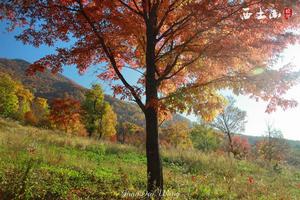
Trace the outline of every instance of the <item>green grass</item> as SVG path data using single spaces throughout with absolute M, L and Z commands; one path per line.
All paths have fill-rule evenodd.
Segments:
M 124 197 L 124 192 L 126 191 L 140 195 L 146 190 L 146 161 L 144 150 L 129 146 L 96 141 L 85 138 L 70 136 L 58 132 L 22 126 L 16 122 L 0 119 L 0 199 L 113 199 L 141 199 L 141 197 Z M 281 171 L 275 171 L 266 164 L 254 161 L 236 160 L 214 153 L 205 154 L 196 150 L 186 151 L 173 149 L 162 151 L 166 195 L 165 199 L 210 199 L 246 199 L 252 200 L 300 199 L 300 170 L 287 166 L 281 166 Z M 254 182 L 249 184 L 249 177 L 253 177 Z

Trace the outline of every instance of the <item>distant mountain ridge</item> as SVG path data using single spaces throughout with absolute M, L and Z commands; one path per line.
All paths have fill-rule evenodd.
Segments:
M 257 142 L 263 139 L 265 137 L 263 136 L 257 136 L 243 135 L 243 134 L 240 136 L 245 137 L 248 139 L 249 143 L 253 145 Z M 291 147 L 300 150 L 300 141 L 298 140 L 294 140 L 286 139 L 286 140 Z
M 29 67 L 30 63 L 24 60 L 20 59 L 12 59 L 0 58 L 0 72 L 8 73 L 15 79 L 20 81 L 37 96 L 45 98 L 50 101 L 55 98 L 62 98 L 66 94 L 77 99 L 82 100 L 87 89 L 66 77 L 61 74 L 53 75 L 50 71 L 46 71 L 42 73 L 38 72 L 35 76 L 27 76 L 25 71 Z M 142 126 L 146 125 L 145 124 L 144 116 L 138 106 L 133 103 L 120 100 L 109 95 L 105 95 L 105 100 L 109 102 L 113 107 L 118 116 L 118 121 L 121 122 L 127 121 Z M 186 121 L 190 123 L 190 120 L 180 115 L 175 115 L 173 121 Z

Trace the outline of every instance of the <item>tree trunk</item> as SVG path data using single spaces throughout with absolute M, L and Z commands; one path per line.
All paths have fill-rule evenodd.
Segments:
M 227 133 L 227 134 L 229 142 L 229 147 L 228 154 L 230 157 L 230 152 L 233 153 L 233 154 L 235 158 L 235 155 L 233 151 L 233 147 L 231 134 L 228 132 Z
M 271 128 L 269 128 L 268 133 L 268 149 L 267 147 L 268 151 L 268 154 L 267 152 L 268 156 L 268 160 L 271 164 L 272 157 L 271 153 L 272 155 L 271 143 Z
M 126 136 L 125 130 L 123 130 L 122 135 L 122 142 L 120 143 L 125 144 L 125 136 L 126 138 L 125 134 Z
M 144 112 L 146 121 L 146 144 L 147 166 L 147 170 L 148 180 L 147 185 L 148 199 L 162 199 L 163 191 L 163 180 L 162 165 L 159 152 L 158 131 L 158 83 L 156 77 L 156 66 L 155 59 L 156 57 L 155 52 L 156 42 L 157 29 L 156 31 L 157 23 L 157 18 L 156 14 L 157 6 L 153 6 L 150 11 L 148 18 L 145 19 L 146 25 L 146 35 L 147 39 L 146 52 L 146 92 L 146 103 Z
M 91 138 L 93 133 L 94 132 L 90 131 L 88 133 L 88 137 Z
M 148 181 L 147 188 L 148 194 L 153 195 L 154 195 L 155 199 L 160 199 L 162 198 L 163 190 L 163 180 L 162 167 L 159 150 L 158 133 L 158 119 L 157 121 L 158 116 L 156 111 L 152 108 L 146 110 L 145 116 L 146 118 L 146 143 L 147 165 L 147 169 Z
M 101 113 L 101 118 L 99 120 L 99 126 L 98 124 L 99 128 L 98 126 L 99 133 L 98 138 L 99 141 L 102 137 L 103 135 L 103 124 L 102 123 L 103 113 Z

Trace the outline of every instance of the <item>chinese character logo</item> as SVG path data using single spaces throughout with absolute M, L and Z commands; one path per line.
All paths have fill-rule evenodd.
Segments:
M 284 16 L 287 21 L 290 17 L 292 17 L 293 13 L 292 9 L 290 8 L 285 8 L 284 11 Z
M 250 19 L 254 14 L 254 17 L 258 20 L 259 20 L 272 19 L 270 20 L 278 19 L 281 17 L 281 13 L 277 10 L 274 8 L 272 8 L 264 9 L 260 7 L 258 11 L 257 9 L 255 13 L 251 12 L 250 8 L 246 7 L 248 8 L 243 8 L 243 12 L 241 16 L 239 17 L 243 20 L 247 20 Z M 292 13 L 292 10 L 290 9 L 287 10 L 283 12 L 288 14 L 288 18 L 291 17 Z
M 259 12 L 256 13 L 256 19 L 261 20 L 268 18 L 267 17 L 261 7 L 259 11 Z
M 248 12 L 251 10 L 248 8 L 243 8 L 243 13 L 241 17 L 241 19 L 246 20 L 250 18 L 253 14 L 253 13 Z
M 279 12 L 275 9 L 272 8 L 268 10 L 270 11 L 269 15 L 269 18 L 272 19 L 276 19 L 281 17 L 281 13 Z

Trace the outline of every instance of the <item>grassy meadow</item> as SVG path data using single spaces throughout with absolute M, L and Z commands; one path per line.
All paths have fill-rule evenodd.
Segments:
M 120 199 L 144 199 L 146 187 L 146 160 L 144 149 L 118 144 L 97 141 L 65 134 L 55 131 L 39 129 L 34 127 L 24 126 L 17 122 L 0 118 L 0 199 L 103 199 L 107 200 Z M 164 171 L 164 179 L 165 199 L 196 199 L 200 200 L 211 199 L 273 200 L 300 200 L 300 170 L 287 166 L 281 165 L 276 169 L 263 162 L 255 161 L 236 160 L 225 155 L 214 153 L 203 153 L 195 150 L 186 152 L 181 150 L 162 150 Z

